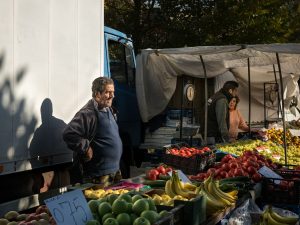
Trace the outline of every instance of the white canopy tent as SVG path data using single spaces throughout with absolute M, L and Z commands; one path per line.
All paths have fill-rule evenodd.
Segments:
M 262 100 L 265 96 L 265 92 L 260 90 L 265 88 L 264 83 L 275 82 L 279 84 L 280 94 L 278 100 L 283 99 L 280 104 L 283 113 L 281 113 L 284 131 L 285 162 L 287 163 L 286 152 L 287 151 L 286 140 L 285 112 L 289 110 L 290 103 L 294 96 L 300 104 L 298 82 L 300 75 L 300 44 L 273 44 L 269 45 L 245 45 L 223 46 L 206 46 L 166 49 L 149 49 L 143 50 L 137 58 L 137 69 L 136 84 L 137 96 L 142 120 L 146 122 L 154 116 L 162 112 L 167 106 L 176 88 L 177 77 L 183 75 L 201 78 L 205 78 L 205 97 L 207 101 L 207 78 L 212 77 L 216 77 L 218 90 L 226 80 L 236 79 L 240 84 L 239 93 L 241 100 L 240 109 L 242 112 L 248 110 L 248 120 L 253 121 L 253 117 L 262 117 L 265 103 L 262 106 Z M 205 121 L 204 136 L 204 141 L 206 144 L 206 138 L 207 124 Z M 207 118 L 207 105 L 205 105 L 205 118 Z M 249 107 L 243 108 L 247 102 Z
M 288 107 L 293 96 L 299 97 L 299 89 L 297 84 L 300 74 L 300 44 L 273 44 L 269 45 L 257 45 L 209 46 L 205 46 L 165 49 L 149 49 L 143 50 L 137 57 L 137 73 L 136 80 L 137 96 L 142 120 L 145 122 L 149 121 L 152 117 L 162 112 L 167 106 L 176 89 L 177 76 L 186 75 L 201 78 L 205 78 L 205 74 L 208 78 L 216 77 L 216 91 L 220 89 L 225 81 L 235 79 L 240 83 L 239 93 L 241 100 L 239 107 L 246 120 L 249 111 L 249 77 L 251 83 L 251 121 L 262 121 L 263 115 L 263 83 L 275 82 L 274 67 L 277 72 L 278 84 L 279 82 L 278 63 L 276 53 L 279 57 L 282 77 L 284 105 Z M 201 61 L 201 56 L 204 62 L 205 70 Z M 248 63 L 250 70 L 250 78 L 248 70 Z

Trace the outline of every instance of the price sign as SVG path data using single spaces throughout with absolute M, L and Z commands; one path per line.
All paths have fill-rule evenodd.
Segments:
M 290 132 L 292 136 L 298 136 L 299 138 L 300 134 L 300 130 L 298 129 L 289 129 Z
M 186 175 L 180 170 L 176 170 L 178 173 L 178 175 L 180 179 L 183 183 L 192 183 Z M 172 171 L 171 171 L 167 173 L 170 174 L 168 175 L 172 176 Z
M 85 198 L 81 190 L 73 190 L 75 191 L 68 192 L 45 200 L 45 203 L 50 211 L 53 217 L 58 225 L 68 225 L 72 224 L 77 225 L 85 225 L 87 221 L 93 219 L 93 217 L 89 207 Z
M 283 179 L 283 177 L 282 177 L 269 168 L 265 166 L 261 167 L 258 171 L 260 174 L 267 178 Z M 274 182 L 275 184 L 279 184 L 280 182 L 280 180 L 275 180 Z

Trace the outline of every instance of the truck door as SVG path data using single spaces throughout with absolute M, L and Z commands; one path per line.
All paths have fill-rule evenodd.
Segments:
M 131 151 L 126 153 L 127 157 L 131 157 L 126 159 L 127 162 L 132 160 L 133 153 L 132 150 L 134 146 L 138 146 L 140 142 L 140 137 L 141 125 L 139 112 L 137 102 L 135 86 L 135 58 L 132 43 L 129 39 L 116 35 L 107 32 L 105 36 L 106 42 L 106 49 L 107 49 L 105 58 L 107 59 L 105 73 L 114 80 L 115 86 L 115 96 L 113 105 L 118 111 L 117 115 L 119 128 L 124 147 L 124 151 Z

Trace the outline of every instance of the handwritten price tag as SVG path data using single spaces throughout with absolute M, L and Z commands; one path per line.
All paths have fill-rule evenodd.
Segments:
M 267 178 L 283 179 L 283 177 L 282 177 L 269 168 L 265 166 L 261 167 L 258 171 L 260 174 Z M 275 184 L 279 184 L 280 182 L 280 180 L 275 180 L 274 182 Z
M 87 221 L 93 219 L 93 217 L 89 207 L 85 198 L 81 190 L 73 190 L 75 191 L 68 192 L 45 200 L 45 203 L 53 216 L 55 220 L 58 225 L 68 225 L 72 224 L 77 225 L 85 225 Z

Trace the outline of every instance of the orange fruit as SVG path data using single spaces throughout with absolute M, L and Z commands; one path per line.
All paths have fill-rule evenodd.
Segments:
M 116 194 L 111 194 L 107 197 L 107 201 L 112 205 L 113 205 L 113 203 L 118 197 L 118 195 Z
M 112 208 L 111 205 L 107 202 L 102 202 L 98 207 L 98 212 L 100 217 L 104 216 L 105 214 L 110 213 L 112 212 Z
M 127 202 L 130 203 L 132 203 L 132 197 L 128 194 L 122 194 L 117 198 L 119 199 L 123 199 Z
M 149 210 L 149 205 L 148 200 L 143 198 L 144 199 L 140 199 L 135 202 L 132 207 L 132 209 L 135 214 L 139 216 L 143 211 L 148 210 Z
M 148 200 L 149 208 L 149 210 L 157 211 L 157 209 L 155 205 L 154 200 L 150 198 L 146 199 Z
M 133 224 L 134 225 L 151 225 L 151 224 L 148 219 L 142 217 L 138 217 L 137 220 L 136 218 Z
M 132 199 L 132 203 L 136 202 L 138 200 L 143 198 L 141 195 L 137 194 L 133 196 Z
M 111 213 L 106 213 L 102 218 L 102 223 L 104 223 L 107 218 L 115 218 L 113 214 Z
M 141 213 L 141 217 L 148 219 L 151 224 L 153 224 L 160 218 L 159 214 L 155 211 L 151 210 L 146 210 Z
M 113 204 L 112 207 L 112 212 L 117 215 L 122 213 L 126 213 L 127 211 L 127 204 L 128 204 L 125 200 L 121 199 L 116 199 Z
M 138 216 L 136 214 L 132 213 L 130 214 L 131 220 L 131 224 L 133 224 L 133 223 Z
M 118 221 L 119 225 L 131 225 L 131 218 L 129 214 L 125 213 L 122 213 L 118 215 L 116 219 Z
M 160 218 L 170 215 L 171 213 L 166 210 L 163 210 L 159 212 L 159 214 Z
M 119 225 L 118 221 L 114 218 L 107 218 L 103 224 L 104 225 Z
M 95 220 L 91 220 L 87 221 L 86 225 L 100 225 L 99 221 Z
M 100 204 L 98 200 L 90 200 L 88 203 L 88 205 L 92 213 L 97 213 L 98 212 L 98 208 L 99 204 Z

